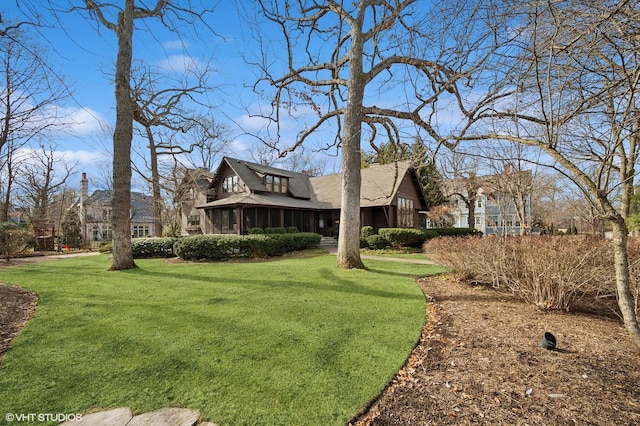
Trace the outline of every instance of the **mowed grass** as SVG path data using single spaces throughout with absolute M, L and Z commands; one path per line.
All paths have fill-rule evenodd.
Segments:
M 127 406 L 139 414 L 165 407 L 188 407 L 199 411 L 205 419 L 223 425 L 342 425 L 371 401 L 397 372 L 416 343 L 425 319 L 425 301 L 413 278 L 443 271 L 440 267 L 375 260 L 365 261 L 370 271 L 337 269 L 334 255 L 251 263 L 176 264 L 158 260 L 137 260 L 139 269 L 109 273 L 110 258 L 103 256 L 55 261 L 0 270 L 0 281 L 23 286 L 40 294 L 36 313 L 9 350 L 0 367 L 0 424 L 6 413 L 81 413 L 92 410 Z

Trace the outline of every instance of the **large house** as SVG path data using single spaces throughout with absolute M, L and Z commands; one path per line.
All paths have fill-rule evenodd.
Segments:
M 102 242 L 110 242 L 113 236 L 111 220 L 112 216 L 112 190 L 96 190 L 89 196 L 88 191 L 88 181 L 86 173 L 82 173 L 82 178 L 80 188 L 80 197 L 72 207 L 77 209 L 80 218 L 83 240 L 90 245 L 96 245 Z M 153 205 L 153 197 L 131 191 L 131 237 L 153 237 L 154 222 Z
M 199 172 L 192 173 L 183 181 L 179 194 L 182 207 L 182 224 L 183 234 L 247 234 L 251 228 L 294 227 L 303 232 L 314 232 L 326 236 L 337 236 L 340 218 L 342 178 L 341 174 L 313 177 L 304 174 L 231 158 L 224 157 L 214 174 Z M 404 227 L 417 228 L 422 225 L 421 213 L 426 211 L 425 197 L 414 170 L 409 162 L 398 162 L 390 164 L 371 166 L 362 170 L 360 226 L 371 226 L 375 229 L 390 227 Z
M 487 175 L 449 181 L 444 184 L 445 192 L 453 211 L 453 226 L 461 228 L 473 228 L 480 231 L 485 235 L 519 235 L 523 229 L 530 233 L 532 209 L 531 211 L 531 200 L 532 176 L 531 171 L 521 171 L 513 172 L 507 167 L 503 173 L 494 175 Z M 470 206 L 473 210 L 473 222 L 469 224 Z

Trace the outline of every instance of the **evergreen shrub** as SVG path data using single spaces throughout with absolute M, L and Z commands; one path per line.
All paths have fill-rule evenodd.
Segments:
M 389 242 L 383 235 L 379 235 L 375 234 L 370 236 L 365 239 L 367 243 L 369 249 L 375 250 L 387 248 L 390 244 Z
M 384 236 L 389 243 L 394 247 L 413 247 L 411 246 L 420 247 L 426 239 L 425 230 L 412 228 L 383 228 L 379 229 L 379 235 Z
M 445 228 L 431 228 L 427 231 L 435 231 L 438 236 L 448 237 L 465 236 L 482 236 L 482 232 L 472 228 L 458 228 L 449 227 Z
M 175 256 L 174 249 L 174 244 L 177 239 L 170 237 L 153 237 L 149 238 L 136 238 L 132 239 L 132 252 L 134 258 L 162 258 L 173 257 Z
M 362 237 L 360 237 L 360 248 L 363 249 L 369 248 L 369 246 L 366 238 Z
M 370 236 L 375 234 L 374 228 L 371 226 L 363 226 L 361 230 L 361 237 L 366 239 L 367 238 Z
M 257 258 L 279 256 L 289 252 L 319 247 L 321 235 L 312 233 L 274 233 L 268 234 L 230 235 L 203 235 L 184 237 L 175 242 L 174 248 L 176 255 L 185 260 L 224 260 L 236 258 Z

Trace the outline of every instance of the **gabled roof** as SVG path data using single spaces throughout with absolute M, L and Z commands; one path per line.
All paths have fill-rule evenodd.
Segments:
M 386 206 L 392 203 L 400 185 L 407 172 L 411 171 L 413 173 L 410 160 L 393 163 L 380 165 L 376 164 L 361 170 L 361 207 Z M 342 185 L 342 173 L 310 178 L 312 189 L 316 200 L 330 205 L 334 208 L 340 208 L 342 194 L 340 189 Z
M 248 162 L 227 157 L 224 157 L 216 172 L 216 176 L 220 176 L 220 171 L 226 163 L 244 183 L 250 191 L 255 193 L 264 192 L 269 192 L 261 179 L 260 175 L 264 176 L 266 174 L 288 178 L 288 190 L 292 197 L 297 198 L 306 199 L 310 199 L 309 184 L 309 176 L 302 173 L 293 172 L 264 165 Z
M 132 222 L 148 222 L 152 223 L 154 221 L 153 204 L 153 198 L 138 192 L 131 191 L 131 204 Z M 112 202 L 113 190 L 95 190 L 85 201 L 85 206 L 111 206 Z
M 216 172 L 219 176 L 222 167 L 226 164 L 234 171 L 250 190 L 249 192 L 232 194 L 197 207 L 217 207 L 241 204 L 308 209 L 340 209 L 342 193 L 342 173 L 316 177 L 311 177 L 307 175 L 225 157 Z M 361 207 L 387 206 L 393 203 L 396 194 L 406 174 L 410 174 L 416 186 L 420 188 L 417 178 L 410 161 L 403 161 L 384 165 L 374 165 L 361 170 L 362 181 L 361 192 Z M 289 178 L 289 191 L 298 194 L 298 198 L 269 192 L 255 173 L 270 174 Z M 424 195 L 419 188 L 419 193 L 424 203 Z
M 176 191 L 178 199 L 183 199 L 186 193 L 191 189 L 195 189 L 200 192 L 206 193 L 209 188 L 214 176 L 211 172 L 203 168 L 199 168 L 195 169 L 186 169 Z

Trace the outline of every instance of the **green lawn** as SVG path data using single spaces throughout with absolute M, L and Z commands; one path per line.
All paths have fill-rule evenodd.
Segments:
M 109 257 L 105 256 L 60 260 L 0 270 L 0 282 L 20 285 L 40 294 L 36 314 L 16 340 L 0 367 L 0 425 L 6 413 L 80 413 L 97 408 L 131 407 L 135 412 L 146 412 L 168 406 L 194 408 L 208 420 L 223 425 L 343 425 L 384 388 L 406 359 L 418 339 L 425 317 L 425 301 L 412 277 L 442 272 L 440 267 L 365 259 L 368 271 L 339 271 L 334 255 L 251 263 L 171 264 L 161 260 L 137 260 L 139 269 L 109 273 Z

